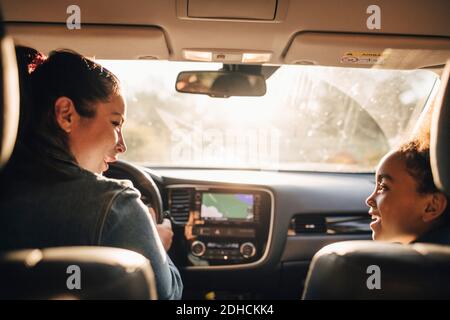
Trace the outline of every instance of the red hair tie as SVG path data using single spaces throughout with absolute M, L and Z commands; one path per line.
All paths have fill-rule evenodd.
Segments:
M 43 63 L 44 63 L 47 58 L 48 57 L 41 53 L 37 53 L 39 54 L 36 54 L 31 62 L 31 63 L 28 64 L 28 73 L 30 74 L 35 71 L 36 68 Z

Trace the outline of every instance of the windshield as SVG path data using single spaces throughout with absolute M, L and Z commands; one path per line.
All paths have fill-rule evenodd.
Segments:
M 267 81 L 267 93 L 261 97 L 243 97 L 215 98 L 204 95 L 180 93 L 175 91 L 175 82 L 179 72 L 193 70 L 219 70 L 223 65 L 215 63 L 176 62 L 164 61 L 124 61 L 100 60 L 101 64 L 116 74 L 121 80 L 128 106 L 124 135 L 128 149 L 123 159 L 155 167 L 248 168 L 274 170 L 302 170 L 348 172 L 372 172 L 382 156 L 409 136 L 430 95 L 437 77 L 434 73 L 422 70 L 406 71 L 286 65 L 280 67 Z

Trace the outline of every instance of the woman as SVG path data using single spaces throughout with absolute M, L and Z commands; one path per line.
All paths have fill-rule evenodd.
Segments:
M 374 221 L 370 225 L 373 232 L 373 239 L 404 243 L 405 244 L 416 242 L 426 242 L 450 245 L 450 216 L 448 206 L 448 200 L 444 194 L 438 191 L 433 181 L 430 162 L 428 143 L 423 140 L 417 139 L 402 146 L 398 149 L 389 153 L 381 160 L 376 173 L 376 184 L 374 192 L 367 198 L 366 203 L 370 208 L 369 213 Z
M 105 178 L 101 174 L 126 148 L 122 130 L 126 117 L 126 104 L 121 91 L 119 81 L 112 73 L 98 64 L 76 53 L 69 51 L 55 51 L 46 59 L 27 50 L 18 53 L 21 59 L 30 60 L 22 64 L 21 81 L 30 81 L 20 87 L 31 89 L 30 99 L 24 99 L 22 107 L 29 115 L 21 126 L 20 141 L 16 147 L 16 151 L 2 176 L 0 203 L 0 250 L 40 247 L 83 245 L 95 245 L 125 248 L 141 253 L 150 260 L 156 277 L 159 299 L 180 299 L 182 292 L 182 284 L 179 272 L 166 253 L 158 233 L 162 236 L 166 245 L 171 241 L 172 231 L 164 227 L 157 227 L 149 215 L 148 208 L 141 202 L 139 193 L 129 182 Z

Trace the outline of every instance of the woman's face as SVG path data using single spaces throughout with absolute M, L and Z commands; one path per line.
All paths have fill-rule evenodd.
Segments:
M 417 184 L 415 180 L 407 171 L 405 161 L 401 154 L 397 152 L 391 152 L 381 160 L 376 173 L 376 184 L 374 192 L 367 198 L 366 203 L 370 208 L 369 213 L 372 217 L 373 221 L 370 226 L 373 233 L 372 235 L 374 240 L 384 240 L 394 242 L 409 243 L 417 238 L 417 236 L 423 232 L 426 226 L 423 220 L 423 216 L 426 211 L 429 199 L 427 195 L 423 195 L 417 192 Z
M 122 94 L 111 97 L 107 103 L 102 102 L 96 103 L 96 113 L 93 118 L 77 117 L 69 134 L 69 146 L 79 165 L 83 168 L 92 172 L 100 174 L 108 169 L 108 163 L 116 161 L 119 154 L 126 152 L 126 147 L 122 132 L 122 128 L 126 117 L 126 104 Z

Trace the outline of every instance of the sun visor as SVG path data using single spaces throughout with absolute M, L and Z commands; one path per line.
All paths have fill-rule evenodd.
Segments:
M 303 32 L 295 36 L 284 58 L 285 63 L 293 64 L 319 65 L 349 67 L 395 69 L 413 69 L 429 67 L 439 65 L 443 65 L 450 56 L 450 38 L 442 37 L 408 36 L 380 35 L 310 32 Z
M 7 31 L 14 39 L 16 44 L 28 46 L 32 47 L 42 52 L 47 53 L 53 50 L 62 48 L 74 50 L 86 56 L 102 59 L 168 59 L 169 52 L 166 40 L 161 28 L 149 26 L 112 26 L 90 25 L 83 24 L 80 29 L 69 30 L 65 24 L 10 23 L 7 23 Z

